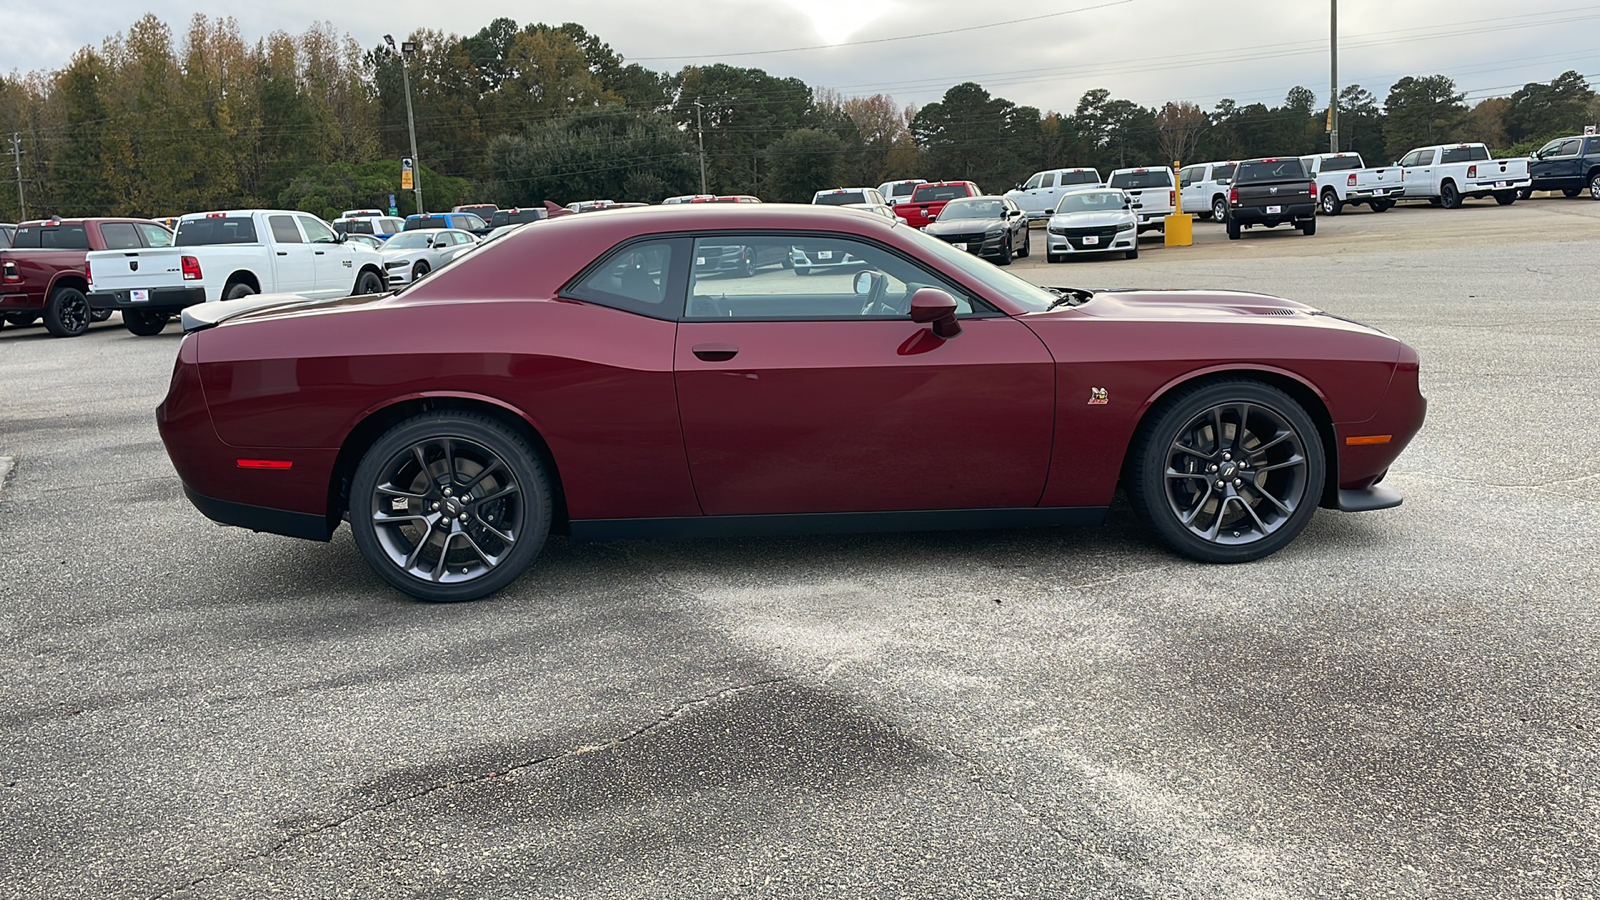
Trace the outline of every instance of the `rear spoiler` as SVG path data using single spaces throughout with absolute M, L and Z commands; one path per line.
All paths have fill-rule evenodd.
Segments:
M 294 294 L 279 293 L 258 295 L 232 300 L 202 303 L 184 308 L 181 315 L 182 330 L 186 333 L 207 329 L 239 315 L 256 311 L 281 307 L 285 308 L 312 302 L 309 298 Z

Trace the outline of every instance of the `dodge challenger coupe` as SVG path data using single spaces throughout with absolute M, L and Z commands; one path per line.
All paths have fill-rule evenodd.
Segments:
M 1400 495 L 1378 484 L 1424 421 L 1416 352 L 1390 336 L 1292 301 L 1248 293 L 1093 291 L 1038 287 L 913 228 L 861 212 L 817 207 L 733 204 L 713 209 L 669 206 L 557 218 L 471 250 L 453 265 L 397 293 L 319 301 L 269 296 L 191 306 L 159 427 L 191 502 L 216 522 L 325 542 L 345 519 L 363 556 L 397 589 L 433 602 L 482 598 L 526 571 L 552 531 L 586 540 L 1099 524 L 1121 482 L 1137 514 L 1176 551 L 1204 562 L 1248 562 L 1280 550 L 1302 530 L 1318 507 L 1357 512 L 1398 506 Z M 734 279 L 697 264 L 713 249 L 737 245 L 759 258 L 795 251 L 850 262 L 804 279 L 779 266 Z

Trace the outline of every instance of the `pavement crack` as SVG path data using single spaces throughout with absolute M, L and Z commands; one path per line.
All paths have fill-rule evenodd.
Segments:
M 570 748 L 561 752 L 533 758 L 498 769 L 440 781 L 305 827 L 294 829 L 264 849 L 240 857 L 219 868 L 175 885 L 171 885 L 150 896 L 150 900 L 160 900 L 197 887 L 245 864 L 270 858 L 295 843 L 341 827 L 361 817 L 391 809 L 438 793 L 556 764 L 575 758 L 616 750 L 631 742 L 662 730 L 683 717 L 732 697 L 769 687 L 794 682 L 807 677 L 823 677 L 837 667 L 829 666 L 816 671 L 757 680 L 729 687 L 695 698 L 683 701 L 650 721 L 607 741 Z

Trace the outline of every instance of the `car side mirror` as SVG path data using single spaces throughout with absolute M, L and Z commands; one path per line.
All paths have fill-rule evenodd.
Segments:
M 913 322 L 931 325 L 933 333 L 940 338 L 952 338 L 960 333 L 960 324 L 956 317 L 957 303 L 954 297 L 947 292 L 937 288 L 925 287 L 916 291 L 911 298 L 910 315 Z
M 936 221 L 938 217 L 938 213 L 929 212 L 927 216 L 929 222 Z

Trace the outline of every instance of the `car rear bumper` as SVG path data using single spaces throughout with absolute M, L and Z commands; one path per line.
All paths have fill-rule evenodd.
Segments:
M 1375 511 L 1394 508 L 1402 505 L 1403 497 L 1397 490 L 1376 486 L 1361 490 L 1339 490 L 1337 504 L 1340 511 L 1347 512 L 1356 512 Z
M 1402 187 L 1387 187 L 1383 188 L 1360 189 L 1349 189 L 1342 201 L 1348 203 L 1380 199 L 1401 199 L 1404 195 L 1406 190 Z
M 1476 196 L 1511 190 L 1518 190 L 1531 187 L 1533 183 L 1532 177 L 1523 176 L 1519 178 L 1495 179 L 1483 179 L 1470 183 L 1462 189 L 1462 193 L 1469 196 Z
M 1270 213 L 1263 207 L 1232 207 L 1229 212 L 1229 217 L 1243 225 L 1264 224 L 1271 226 L 1315 217 L 1317 209 L 1317 203 L 1313 201 L 1282 205 L 1280 212 Z
M 204 495 L 184 484 L 184 492 L 193 505 L 208 518 L 220 524 L 246 528 L 255 531 L 324 542 L 331 540 L 332 533 L 327 516 L 281 510 L 218 499 Z
M 90 308 L 97 310 L 143 310 L 161 312 L 175 312 L 206 301 L 205 290 L 201 287 L 187 288 L 166 288 L 149 290 L 147 300 L 136 301 L 132 299 L 132 291 L 114 291 L 92 292 L 87 295 Z
M 28 294 L 19 292 L 17 293 L 0 293 L 0 312 L 37 312 L 44 307 L 43 296 L 35 297 Z

